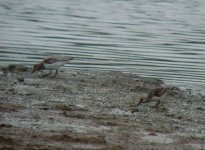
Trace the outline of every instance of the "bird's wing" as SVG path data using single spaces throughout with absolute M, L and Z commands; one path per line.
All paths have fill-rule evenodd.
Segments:
M 55 56 L 57 57 L 49 57 L 43 60 L 43 63 L 47 64 L 51 64 L 58 61 L 61 62 L 66 62 L 71 60 L 75 58 L 71 57 L 65 56 L 57 56 L 59 57 Z
M 49 57 L 51 58 L 47 58 L 43 60 L 43 63 L 47 64 L 51 64 L 59 60 L 53 57 Z

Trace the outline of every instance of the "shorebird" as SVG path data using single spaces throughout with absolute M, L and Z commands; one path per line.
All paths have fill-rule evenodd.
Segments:
M 164 88 L 160 87 L 162 88 L 157 88 L 150 91 L 146 97 L 140 97 L 140 101 L 139 102 L 136 106 L 138 106 L 142 103 L 147 103 L 151 102 L 156 101 L 156 104 L 153 108 L 159 107 L 157 106 L 160 104 L 160 100 L 158 99 L 152 99 L 155 97 L 160 97 L 166 93 L 166 91 L 167 93 L 169 89 L 168 88 Z
M 35 71 L 46 70 L 50 70 L 50 73 L 49 74 L 53 73 L 52 72 L 52 70 L 55 70 L 55 73 L 53 77 L 55 78 L 57 74 L 58 70 L 58 68 L 63 66 L 71 60 L 74 58 L 72 57 L 64 57 L 58 56 L 60 57 L 54 56 L 46 58 L 44 60 L 39 63 L 34 65 L 33 68 L 33 69 L 31 73 L 34 73 Z

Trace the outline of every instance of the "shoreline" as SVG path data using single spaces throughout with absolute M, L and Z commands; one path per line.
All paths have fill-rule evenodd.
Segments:
M 56 78 L 46 77 L 41 77 L 38 73 L 31 75 L 31 68 L 19 65 L 14 65 L 0 68 L 0 110 L 1 116 L 0 127 L 0 149 L 6 148 L 21 149 L 80 149 L 111 149 L 115 150 L 139 148 L 140 149 L 191 149 L 201 149 L 205 148 L 205 118 L 203 114 L 205 110 L 205 96 L 177 88 L 173 91 L 160 97 L 161 101 L 159 108 L 155 109 L 151 108 L 155 103 L 143 104 L 136 108 L 138 102 L 140 97 L 146 95 L 151 89 L 162 86 L 165 87 L 169 86 L 159 79 L 141 77 L 135 74 L 118 72 L 88 71 L 67 71 L 61 70 Z

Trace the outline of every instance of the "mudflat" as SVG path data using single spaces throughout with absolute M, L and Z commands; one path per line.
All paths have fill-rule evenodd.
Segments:
M 11 65 L 0 68 L 0 149 L 32 149 L 57 150 L 72 149 L 85 150 L 89 149 L 110 150 L 131 150 L 138 149 L 145 150 L 150 149 L 167 150 L 186 150 L 205 149 L 205 95 L 197 94 L 189 90 L 182 90 L 176 87 L 160 97 L 161 104 L 156 108 L 151 108 L 156 102 L 143 104 L 137 107 L 140 96 L 145 96 L 154 88 L 172 86 L 165 84 L 159 79 L 141 77 L 135 74 L 116 72 L 90 71 L 61 70 L 56 78 L 53 78 L 40 73 L 30 74 L 31 68 L 19 65 Z

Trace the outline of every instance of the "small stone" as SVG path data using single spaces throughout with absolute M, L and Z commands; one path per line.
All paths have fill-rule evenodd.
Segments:
M 5 89 L 5 87 L 0 86 L 0 91 L 4 91 Z
M 42 110 L 50 110 L 48 108 L 44 107 L 43 106 Z
M 136 108 L 134 109 L 133 110 L 132 108 L 131 113 L 134 113 L 140 111 Z
M 148 133 L 148 135 L 153 136 L 157 136 L 157 133 L 153 132 L 149 132 L 151 133 Z
M 9 88 L 7 91 L 13 92 L 15 89 L 13 88 Z
M 78 75 L 75 73 L 71 74 L 75 77 Z
M 167 118 L 168 117 L 174 118 L 176 116 L 173 114 L 166 114 Z
M 23 77 L 19 77 L 16 79 L 20 82 L 24 82 L 24 78 Z
M 205 110 L 205 108 L 199 107 L 197 107 L 197 110 L 201 110 L 201 111 Z
M 31 93 L 26 93 L 26 96 L 30 96 L 34 94 Z
M 177 119 L 181 120 L 183 117 L 182 116 L 178 116 Z
M 4 128 L 2 127 L 7 128 L 11 128 L 13 126 L 11 125 L 2 123 L 1 125 L 0 123 L 0 128 Z
M 49 120 L 54 120 L 54 118 L 53 117 L 49 117 Z

